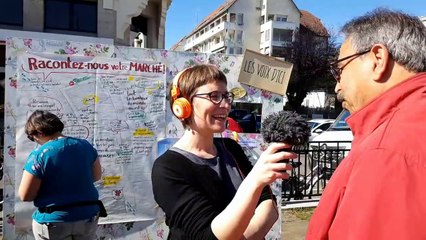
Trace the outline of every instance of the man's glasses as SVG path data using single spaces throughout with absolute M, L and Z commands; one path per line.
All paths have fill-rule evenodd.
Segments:
M 194 93 L 193 98 L 196 97 L 207 96 L 205 97 L 201 97 L 209 100 L 213 103 L 217 105 L 221 103 L 224 98 L 229 104 L 233 104 L 232 103 L 234 99 L 234 94 L 231 92 L 227 92 L 223 93 L 218 91 L 211 91 L 213 92 L 205 93 L 195 94 Z
M 367 53 L 371 51 L 370 50 L 366 50 L 366 51 L 359 52 L 345 57 L 337 60 L 331 63 L 330 66 L 330 71 L 333 76 L 336 80 L 338 82 L 340 82 L 340 77 L 343 70 L 349 63 L 357 57 L 358 57 Z M 340 68 L 338 65 L 338 63 L 348 59 L 351 59 L 349 58 L 353 58 Z

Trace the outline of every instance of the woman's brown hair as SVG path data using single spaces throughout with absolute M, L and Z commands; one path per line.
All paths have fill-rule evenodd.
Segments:
M 30 136 L 40 133 L 46 136 L 50 136 L 56 133 L 60 132 L 64 129 L 64 125 L 60 119 L 54 114 L 50 112 L 42 110 L 36 110 L 31 114 L 26 123 L 25 128 L 25 133 Z

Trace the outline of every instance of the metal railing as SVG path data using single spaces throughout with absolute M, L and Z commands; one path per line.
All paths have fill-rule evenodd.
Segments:
M 351 146 L 351 141 L 310 141 L 306 146 L 296 148 L 292 151 L 298 154 L 298 159 L 293 159 L 293 163 L 300 166 L 291 171 L 289 179 L 283 180 L 282 185 L 282 200 L 285 201 L 312 199 L 312 197 L 321 196 L 324 189 L 335 170 L 344 157 L 349 153 Z

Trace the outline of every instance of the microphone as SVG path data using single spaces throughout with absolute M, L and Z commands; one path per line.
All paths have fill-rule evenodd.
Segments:
M 264 142 L 268 143 L 275 142 L 282 142 L 290 144 L 294 147 L 301 146 L 307 143 L 311 134 L 311 130 L 306 120 L 301 116 L 295 112 L 286 111 L 282 110 L 283 111 L 276 112 L 269 115 L 262 121 L 261 135 L 262 135 Z M 299 162 L 296 163 L 292 162 L 292 167 L 299 167 L 301 163 Z

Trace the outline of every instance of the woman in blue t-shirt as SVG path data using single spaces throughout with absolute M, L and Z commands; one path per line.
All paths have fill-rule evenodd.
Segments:
M 62 135 L 64 125 L 56 115 L 46 111 L 36 110 L 29 118 L 25 126 L 25 132 L 29 140 L 36 142 L 39 146 L 31 152 L 24 167 L 24 171 L 19 189 L 19 195 L 22 201 L 33 201 L 37 209 L 33 215 L 33 232 L 36 239 L 89 239 L 95 239 L 99 211 L 98 192 L 93 183 L 101 178 L 101 167 L 97 152 L 88 141 Z

